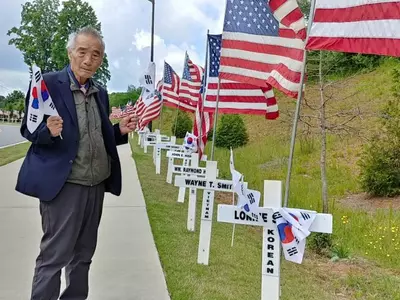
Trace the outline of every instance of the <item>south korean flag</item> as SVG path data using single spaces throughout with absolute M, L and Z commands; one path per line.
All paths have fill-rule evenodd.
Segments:
M 286 260 L 296 263 L 301 264 L 304 256 L 306 242 L 306 238 L 310 235 L 309 229 L 315 219 L 317 214 L 315 211 L 301 210 L 285 208 L 281 208 L 275 211 L 273 218 L 276 223 L 282 245 L 283 250 Z
M 244 212 L 258 222 L 258 211 L 261 194 L 259 191 L 247 189 L 244 184 L 244 178 L 242 174 L 235 169 L 234 162 L 233 151 L 231 147 L 230 154 L 230 171 L 232 176 L 233 188 L 234 192 L 238 195 L 238 202 L 237 206 L 241 208 Z
M 27 114 L 27 127 L 30 133 L 34 132 L 43 120 L 44 115 L 58 116 L 57 110 L 53 102 L 46 85 L 42 75 L 41 70 L 38 66 L 34 65 L 32 67 L 33 76 L 31 84 L 30 97 L 28 109 Z
M 197 136 L 188 132 L 187 132 L 185 137 L 183 145 L 186 152 L 193 153 L 197 153 L 198 150 L 197 145 Z
M 230 172 L 231 172 L 234 189 L 235 189 L 240 182 L 240 181 L 243 176 L 242 174 L 235 169 L 234 162 L 233 150 L 231 147 L 230 152 Z
M 235 192 L 238 194 L 239 198 L 237 206 L 241 208 L 243 212 L 252 218 L 256 221 L 258 221 L 259 211 L 259 206 L 261 195 L 259 191 L 246 188 L 243 181 L 243 176 L 242 179 L 239 184 L 235 187 Z
M 142 75 L 139 80 L 140 86 L 143 87 L 146 92 L 146 96 L 149 93 L 153 93 L 155 89 L 155 70 L 156 66 L 154 62 L 150 62 L 147 69 Z

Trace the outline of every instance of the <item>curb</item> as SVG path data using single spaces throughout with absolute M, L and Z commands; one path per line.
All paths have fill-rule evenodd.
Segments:
M 4 146 L 0 146 L 0 150 L 3 149 L 11 147 L 25 143 L 29 142 L 28 141 L 24 141 L 22 142 L 16 143 L 9 145 Z

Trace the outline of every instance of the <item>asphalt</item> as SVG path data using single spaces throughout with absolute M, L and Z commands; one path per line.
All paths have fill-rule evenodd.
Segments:
M 0 125 L 0 147 L 11 145 L 26 141 L 26 139 L 20 135 L 20 126 L 18 125 Z
M 123 170 L 123 191 L 120 197 L 115 197 L 107 193 L 100 230 L 98 245 L 90 271 L 90 292 L 88 300 L 170 300 L 163 272 L 153 238 L 149 223 L 144 200 L 134 161 L 131 158 L 131 152 L 128 145 L 118 146 Z M 14 190 L 16 177 L 22 161 L 20 160 L 0 168 L 0 296 L 0 300 L 20 300 L 29 298 L 35 260 L 38 254 L 41 235 L 40 216 L 38 208 L 38 200 L 19 194 Z M 65 286 L 64 279 L 61 287 Z

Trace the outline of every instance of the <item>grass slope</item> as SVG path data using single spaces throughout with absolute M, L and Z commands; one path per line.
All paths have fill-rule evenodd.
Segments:
M 2 149 L 0 149 L 0 166 L 2 166 L 12 162 L 21 158 L 25 156 L 29 147 L 30 147 L 30 143 L 29 142 L 21 144 Z
M 360 210 L 343 206 L 337 201 L 360 191 L 358 176 L 359 170 L 357 164 L 365 139 L 376 130 L 379 111 L 385 101 L 391 98 L 391 70 L 400 63 L 389 61 L 377 70 L 333 83 L 325 92 L 330 98 L 327 108 L 331 124 L 339 124 L 344 121 L 336 113 L 357 109 L 362 113 L 350 124 L 359 131 L 357 135 L 328 135 L 328 155 L 327 162 L 330 208 L 334 218 L 334 240 L 337 251 L 350 253 L 351 260 L 331 263 L 321 258 L 309 257 L 302 266 L 283 263 L 283 299 L 288 299 L 295 291 L 299 299 L 315 299 L 300 296 L 302 291 L 311 293 L 317 291 L 318 299 L 400 299 L 399 281 L 400 265 L 398 254 L 400 247 L 400 213 L 393 209 Z M 174 299 L 255 299 L 259 298 L 261 234 L 256 228 L 239 228 L 235 248 L 230 248 L 231 225 L 215 224 L 212 237 L 211 267 L 203 268 L 196 265 L 198 233 L 190 234 L 186 232 L 186 208 L 175 203 L 177 189 L 164 183 L 165 170 L 162 176 L 156 176 L 150 157 L 143 155 L 141 150 L 134 146 L 133 151 L 138 168 L 156 240 L 167 275 L 167 279 Z M 250 139 L 249 145 L 235 150 L 235 167 L 243 173 L 251 188 L 262 191 L 264 179 L 285 181 L 293 112 L 295 105 L 294 101 L 277 93 L 282 118 L 270 122 L 259 116 L 244 116 Z M 319 146 L 318 125 L 315 118 L 309 118 L 314 126 L 309 136 L 299 134 L 297 143 L 291 185 L 290 206 L 320 211 L 322 206 L 319 161 Z M 230 178 L 229 165 L 229 151 L 217 148 L 215 154 L 221 177 Z M 170 134 L 176 111 L 164 109 L 163 116 L 162 133 Z M 318 87 L 308 86 L 306 92 L 307 103 L 318 105 Z M 302 106 L 302 114 L 315 116 L 318 112 Z M 220 195 L 221 201 L 231 201 L 224 196 Z M 207 146 L 206 153 L 210 153 L 211 141 Z M 156 121 L 153 128 L 160 128 L 160 123 Z M 187 295 L 187 290 L 200 295 Z M 299 133 L 306 128 L 299 124 Z
M 357 164 L 364 141 L 359 136 L 368 137 L 377 127 L 377 117 L 384 102 L 391 98 L 391 71 L 400 64 L 389 61 L 377 70 L 331 84 L 331 89 L 336 89 L 326 93 L 334 95 L 326 107 L 333 117 L 336 112 L 359 108 L 363 115 L 352 122 L 352 126 L 359 130 L 359 135 L 348 135 L 343 137 L 335 135 L 328 135 L 328 148 L 327 167 L 330 205 L 331 211 L 334 215 L 334 236 L 337 244 L 354 254 L 368 258 L 390 267 L 400 268 L 400 262 L 397 258 L 397 254 L 400 249 L 400 213 L 394 210 L 378 209 L 373 213 L 341 207 L 337 204 L 337 200 L 344 198 L 348 195 L 360 192 L 358 177 L 359 170 Z M 235 167 L 243 173 L 250 186 L 262 191 L 264 179 L 285 181 L 286 177 L 291 125 L 290 114 L 283 114 L 278 121 L 266 121 L 263 117 L 253 116 L 244 116 L 250 139 L 249 144 L 245 147 L 235 150 Z M 319 159 L 319 138 L 316 130 L 308 137 L 298 136 L 291 183 L 290 206 L 320 211 L 322 207 Z M 221 177 L 230 178 L 229 165 L 229 154 L 227 150 L 216 148 L 215 155 Z M 175 115 L 174 111 L 164 109 L 162 131 L 169 134 Z M 292 112 L 295 104 L 292 100 L 278 95 L 280 110 L 284 112 Z M 308 103 L 318 103 L 318 89 L 312 86 L 305 91 Z M 309 109 L 303 107 L 303 114 L 316 114 Z M 211 141 L 207 146 L 206 153 L 210 153 Z M 304 127 L 300 123 L 299 128 L 300 133 Z M 343 120 L 329 120 L 333 123 Z M 155 121 L 154 128 L 160 125 Z
M 198 196 L 196 232 L 192 234 L 186 230 L 187 204 L 177 204 L 178 189 L 165 182 L 166 166 L 166 159 L 163 160 L 162 175 L 156 175 L 151 154 L 144 154 L 135 141 L 132 144 L 133 157 L 135 159 L 147 207 L 149 217 L 156 244 L 166 276 L 167 284 L 173 300 L 202 300 L 206 299 L 221 300 L 225 299 L 250 300 L 260 298 L 261 275 L 261 259 L 262 233 L 259 227 L 236 226 L 235 246 L 231 249 L 231 239 L 232 225 L 215 222 L 215 209 L 211 244 L 210 266 L 197 265 L 197 253 L 199 230 L 199 222 L 202 196 L 200 191 Z M 395 271 L 390 271 L 363 260 L 342 261 L 334 263 L 325 258 L 318 257 L 307 251 L 306 258 L 302 266 L 282 261 L 282 299 L 334 300 L 339 299 L 400 299 L 400 280 Z

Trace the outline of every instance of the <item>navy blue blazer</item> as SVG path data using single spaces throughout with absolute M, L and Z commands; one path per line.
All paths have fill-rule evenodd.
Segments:
M 23 137 L 32 142 L 19 173 L 16 186 L 18 192 L 37 198 L 42 201 L 50 201 L 54 199 L 63 187 L 71 171 L 73 162 L 77 154 L 79 142 L 79 131 L 75 104 L 72 92 L 70 88 L 70 80 L 66 67 L 62 71 L 43 74 L 43 77 L 56 108 L 63 121 L 62 139 L 58 137 L 52 137 L 46 125 L 47 115 L 36 131 L 32 135 L 27 128 L 27 110 L 30 95 L 28 91 L 25 101 L 25 113 L 20 130 Z M 111 176 L 105 181 L 106 191 L 118 196 L 121 192 L 121 167 L 116 145 L 128 143 L 128 135 L 121 135 L 118 124 L 113 126 L 109 119 L 110 112 L 108 95 L 105 89 L 97 85 L 99 92 L 94 95 L 97 103 L 102 121 L 102 130 L 105 147 L 111 159 Z

